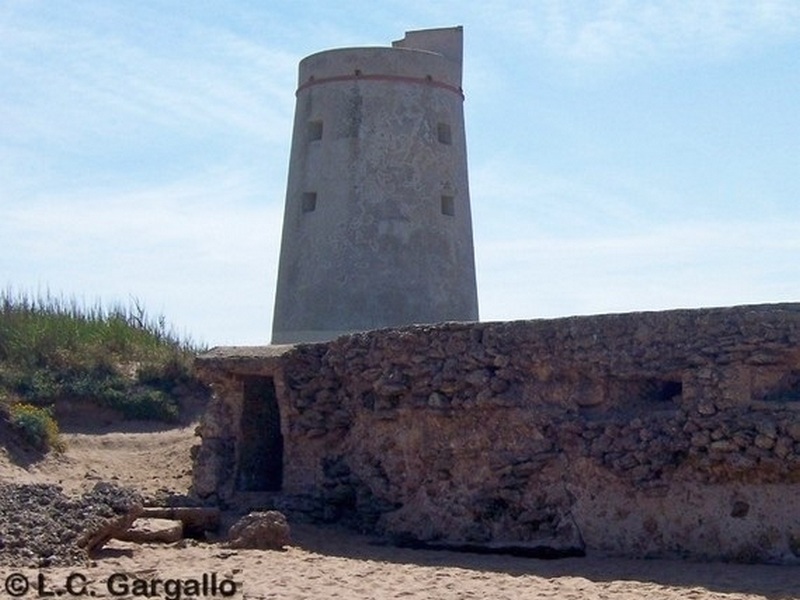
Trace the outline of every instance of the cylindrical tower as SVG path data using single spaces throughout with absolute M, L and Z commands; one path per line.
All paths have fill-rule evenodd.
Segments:
M 272 338 L 275 344 L 328 340 L 344 333 L 411 324 L 478 320 L 478 312 L 463 109 L 462 76 L 462 27 L 409 32 L 390 47 L 347 48 L 320 52 L 301 60 L 285 209 Z

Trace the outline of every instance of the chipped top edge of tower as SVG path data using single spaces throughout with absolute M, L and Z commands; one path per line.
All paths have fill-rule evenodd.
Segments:
M 337 48 L 320 51 L 307 56 L 299 62 L 298 89 L 324 81 L 337 81 L 364 76 L 364 80 L 384 76 L 436 81 L 461 93 L 462 71 L 462 26 L 458 27 L 411 31 L 401 40 L 393 42 L 391 46 L 370 46 Z
M 460 72 L 463 62 L 463 26 L 437 28 L 406 31 L 403 39 L 392 41 L 390 46 L 360 46 L 331 48 L 318 51 L 304 57 L 301 63 L 328 53 L 348 53 L 373 50 L 386 50 L 392 52 L 409 52 L 439 56 L 455 64 Z
M 439 54 L 460 65 L 463 61 L 463 26 L 458 26 L 422 29 L 406 31 L 404 38 L 392 42 L 392 47 L 431 52 Z

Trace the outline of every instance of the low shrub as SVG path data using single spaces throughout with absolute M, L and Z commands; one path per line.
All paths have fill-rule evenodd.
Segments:
M 184 355 L 175 355 L 159 362 L 148 362 L 140 365 L 136 373 L 136 378 L 140 384 L 153 387 L 162 391 L 169 392 L 174 386 L 187 383 L 192 379 L 191 361 L 188 356 Z
M 179 404 L 175 398 L 163 391 L 144 388 L 127 395 L 123 401 L 115 403 L 112 407 L 122 412 L 125 417 L 129 419 L 156 420 L 171 423 L 177 422 L 180 415 Z
M 60 439 L 58 426 L 53 416 L 51 409 L 35 406 L 25 403 L 14 403 L 9 408 L 9 421 L 13 427 L 17 429 L 32 446 L 44 452 L 51 450 L 63 451 L 63 445 Z

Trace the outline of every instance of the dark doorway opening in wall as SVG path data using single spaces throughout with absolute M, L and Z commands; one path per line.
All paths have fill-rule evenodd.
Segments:
M 261 376 L 246 376 L 243 380 L 243 401 L 241 421 L 241 439 L 237 477 L 237 491 L 278 491 L 282 488 L 283 468 L 283 438 L 281 432 L 280 415 L 273 378 Z

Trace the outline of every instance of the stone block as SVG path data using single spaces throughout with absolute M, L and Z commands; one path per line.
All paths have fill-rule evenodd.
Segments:
M 173 520 L 153 518 L 137 518 L 128 529 L 113 536 L 118 540 L 142 544 L 147 543 L 160 543 L 167 544 L 177 542 L 183 538 L 183 523 L 177 520 Z

